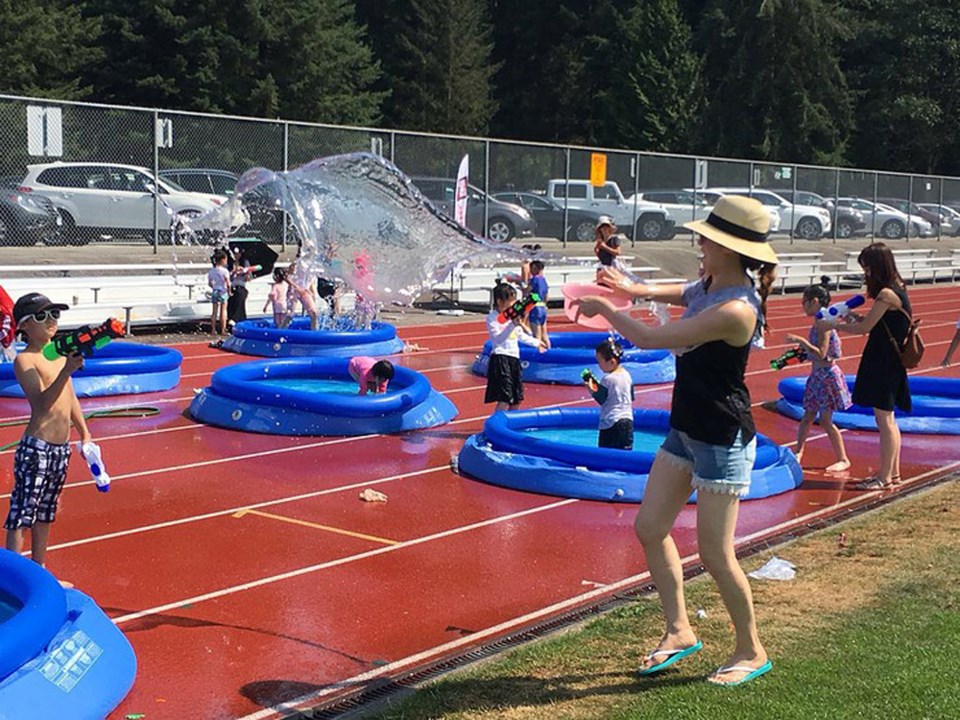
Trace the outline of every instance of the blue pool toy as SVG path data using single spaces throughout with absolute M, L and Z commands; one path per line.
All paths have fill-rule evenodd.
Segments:
M 398 337 L 394 325 L 375 321 L 370 329 L 352 329 L 349 324 L 331 329 L 311 330 L 309 318 L 297 317 L 288 328 L 280 329 L 270 320 L 248 320 L 237 323 L 233 328 L 232 335 L 223 342 L 222 349 L 242 354 L 266 357 L 296 357 L 319 356 L 325 357 L 380 356 L 403 352 L 403 342 Z
M 348 359 L 316 357 L 247 362 L 219 369 L 213 374 L 210 385 L 196 396 L 190 406 L 190 414 L 199 421 L 227 428 L 252 432 L 286 435 L 354 435 L 392 433 L 431 427 L 447 422 L 457 415 L 456 407 L 443 395 L 433 390 L 426 376 L 403 366 L 395 366 L 395 376 L 389 383 L 386 393 L 359 395 L 357 383 L 348 374 Z
M 469 437 L 459 455 L 458 468 L 466 475 L 495 485 L 542 494 L 583 499 L 636 503 L 642 501 L 648 474 L 657 450 L 669 430 L 669 411 L 634 409 L 635 437 L 634 449 L 630 451 L 596 447 L 599 409 L 548 408 L 495 414 L 485 422 L 482 433 Z M 757 499 L 797 489 L 802 481 L 802 471 L 792 451 L 778 445 L 765 436 L 758 435 L 756 459 L 749 493 L 743 499 Z M 697 495 L 693 492 L 689 501 L 694 503 Z
M 15 553 L 0 549 L 0 718 L 70 718 L 74 720 L 100 720 L 108 715 L 128 693 L 136 676 L 137 663 L 132 647 L 121 631 L 88 596 L 76 590 L 63 588 L 51 574 L 37 564 Z
M 960 435 L 960 379 L 924 376 L 909 376 L 908 380 L 912 399 L 912 409 L 909 414 L 896 409 L 897 424 L 901 432 L 929 434 Z M 803 416 L 802 402 L 807 376 L 787 377 L 777 385 L 781 396 L 776 405 L 776 410 L 787 417 L 798 420 Z M 845 411 L 834 411 L 833 422 L 840 428 L 877 431 L 872 408 L 853 405 Z M 846 375 L 847 386 L 852 392 L 856 376 Z
M 73 386 L 78 397 L 90 397 L 148 393 L 171 389 L 179 383 L 183 354 L 172 348 L 117 340 L 97 349 L 95 354 L 85 360 L 84 367 L 72 376 Z M 15 377 L 12 362 L 0 363 L 0 397 L 25 397 Z M 17 349 L 22 350 L 24 346 L 20 343 Z
M 536 348 L 524 345 L 520 346 L 522 378 L 525 382 L 582 385 L 581 373 L 587 367 L 598 377 L 603 375 L 596 361 L 595 350 L 599 344 L 611 336 L 605 332 L 565 332 L 550 334 L 551 349 L 541 353 Z M 640 350 L 626 339 L 617 337 L 624 350 L 621 366 L 629 372 L 634 384 L 651 384 L 671 382 L 675 379 L 675 364 L 673 355 L 667 350 Z M 472 367 L 473 372 L 486 377 L 492 344 L 487 341 Z

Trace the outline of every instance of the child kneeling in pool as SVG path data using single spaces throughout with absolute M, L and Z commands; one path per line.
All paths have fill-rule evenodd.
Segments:
M 632 450 L 634 425 L 632 404 L 634 397 L 632 377 L 621 364 L 623 353 L 622 345 L 609 338 L 596 347 L 596 359 L 605 376 L 599 381 L 591 374 L 585 376 L 585 383 L 593 398 L 601 405 L 598 447 Z
M 364 395 L 368 392 L 378 394 L 386 392 L 388 382 L 393 378 L 395 373 L 394 366 L 388 360 L 378 360 L 365 356 L 355 356 L 348 362 L 348 371 L 353 379 L 359 384 L 359 395 Z

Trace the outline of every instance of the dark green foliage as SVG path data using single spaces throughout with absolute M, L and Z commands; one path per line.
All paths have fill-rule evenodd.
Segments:
M 826 0 L 713 0 L 702 15 L 696 33 L 697 45 L 703 54 L 706 109 L 700 126 L 700 149 L 705 153 L 793 162 L 843 162 L 852 122 L 853 98 L 839 65 L 839 49 L 850 33 L 835 4 Z
M 854 156 L 859 165 L 885 169 L 956 174 L 960 168 L 960 14 L 952 0 L 845 0 L 858 31 L 845 52 L 845 64 L 848 77 L 861 96 L 858 111 L 858 131 L 854 139 Z
M 23 2 L 0 0 L 0 49 L 3 59 L 3 69 L 0 92 L 61 99 L 82 99 L 92 94 L 85 70 L 103 56 L 99 48 L 101 24 L 98 18 L 85 19 L 80 16 L 84 3 L 65 0 L 38 0 Z

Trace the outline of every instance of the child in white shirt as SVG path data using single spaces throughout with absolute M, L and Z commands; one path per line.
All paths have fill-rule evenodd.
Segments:
M 487 329 L 493 346 L 490 356 L 487 377 L 487 385 L 484 402 L 489 403 L 496 402 L 496 411 L 518 409 L 523 399 L 523 389 L 521 374 L 519 343 L 537 347 L 542 353 L 546 348 L 542 343 L 523 329 L 519 323 L 523 316 L 515 317 L 510 311 L 517 298 L 516 290 L 508 283 L 500 283 L 493 290 L 495 307 L 486 318 Z
M 218 335 L 222 336 L 226 333 L 227 319 L 226 307 L 230 292 L 230 273 L 227 267 L 227 255 L 223 250 L 217 250 L 211 259 L 213 266 L 208 273 L 208 284 L 211 289 L 212 311 L 211 316 L 211 334 L 217 334 L 216 323 L 218 316 L 220 320 L 220 331 Z

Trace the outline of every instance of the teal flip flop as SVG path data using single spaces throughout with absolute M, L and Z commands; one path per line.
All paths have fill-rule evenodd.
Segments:
M 660 672 L 678 661 L 701 650 L 703 646 L 702 642 L 697 640 L 694 644 L 686 648 L 671 650 L 658 650 L 653 652 L 646 656 L 645 660 L 652 660 L 662 656 L 666 658 L 654 665 L 639 670 L 638 674 L 642 676 L 648 676 Z
M 742 685 L 768 672 L 772 669 L 773 665 L 771 661 L 767 660 L 764 664 L 756 668 L 743 665 L 737 665 L 719 668 L 714 672 L 713 676 L 720 675 L 732 672 L 740 672 L 749 671 L 747 675 L 736 681 L 730 682 L 721 682 L 709 681 L 714 685 L 725 687 L 733 687 Z

